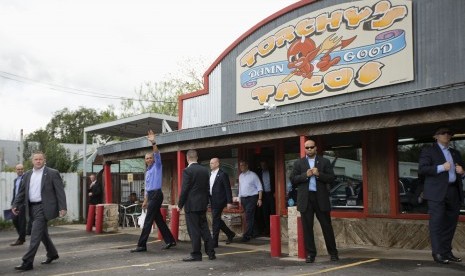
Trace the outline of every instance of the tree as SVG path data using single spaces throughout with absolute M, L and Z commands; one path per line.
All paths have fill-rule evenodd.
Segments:
M 56 140 L 61 143 L 83 144 L 83 134 L 84 128 L 90 126 L 110 121 L 117 119 L 117 117 L 112 110 L 114 107 L 109 106 L 107 110 L 99 113 L 94 109 L 81 107 L 75 111 L 70 111 L 67 107 L 54 113 L 54 116 L 47 125 L 45 130 Z M 93 135 L 90 136 L 89 143 L 92 141 Z
M 44 129 L 40 129 L 26 136 L 24 144 L 24 164 L 26 169 L 32 168 L 32 164 L 30 158 L 33 152 L 39 150 L 45 153 L 47 160 L 47 166 L 53 167 L 61 172 L 66 172 L 75 171 L 77 167 L 77 161 L 70 160 L 77 160 L 77 156 L 72 156 L 69 150 L 66 150 L 60 143 L 83 144 L 83 131 L 85 127 L 114 120 L 117 118 L 113 111 L 113 107 L 109 106 L 108 109 L 99 113 L 95 110 L 82 107 L 75 111 L 71 111 L 66 108 L 54 113 L 54 116 Z M 91 144 L 93 136 L 88 140 Z
M 137 100 L 130 99 L 126 99 L 121 102 L 121 117 L 127 117 L 139 114 L 151 112 L 174 116 L 177 116 L 178 112 L 178 97 L 183 94 L 203 89 L 203 78 L 199 72 L 204 72 L 196 68 L 203 68 L 204 61 L 201 59 L 194 61 L 191 59 L 182 63 L 185 64 L 189 64 L 189 67 L 183 67 L 180 71 L 180 76 L 169 75 L 165 80 L 157 82 L 152 82 L 148 81 L 142 84 L 134 91 L 136 95 Z
M 50 135 L 44 129 L 40 129 L 28 135 L 25 139 L 24 156 L 24 165 L 25 169 L 29 169 L 33 168 L 31 158 L 32 154 L 36 151 L 41 151 L 45 154 L 47 166 L 54 168 L 61 172 L 69 172 L 75 170 L 76 165 L 71 160 L 71 153 L 64 148 L 56 139 L 50 139 Z

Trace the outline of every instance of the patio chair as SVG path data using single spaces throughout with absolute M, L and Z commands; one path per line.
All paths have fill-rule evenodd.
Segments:
M 138 225 L 137 222 L 137 218 L 141 215 L 142 211 L 142 205 L 140 204 L 133 204 L 131 205 L 126 206 L 124 205 L 120 205 L 121 208 L 123 212 L 122 217 L 122 225 L 123 227 L 127 227 L 131 225 L 132 224 L 136 229 Z

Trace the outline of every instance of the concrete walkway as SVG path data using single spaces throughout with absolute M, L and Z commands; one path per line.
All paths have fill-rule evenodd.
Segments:
M 340 262 L 330 262 L 327 255 L 319 254 L 314 264 L 306 264 L 302 259 L 287 256 L 287 243 L 282 243 L 282 257 L 274 258 L 270 256 L 269 238 L 256 238 L 247 243 L 234 242 L 227 246 L 222 240 L 216 250 L 217 260 L 211 261 L 204 257 L 203 261 L 186 263 L 181 260 L 189 255 L 191 248 L 190 242 L 178 242 L 177 246 L 167 250 L 161 250 L 163 242 L 156 239 L 157 234 L 153 233 L 147 245 L 147 252 L 129 253 L 130 249 L 135 248 L 141 229 L 129 228 L 120 228 L 117 233 L 98 234 L 85 232 L 85 225 L 66 225 L 49 228 L 50 235 L 61 257 L 47 266 L 39 263 L 46 258 L 44 246 L 40 246 L 34 262 L 34 269 L 23 274 L 28 275 L 107 275 L 111 276 L 122 275 L 163 275 L 214 276 L 237 275 L 241 276 L 252 275 L 289 275 L 293 276 L 314 275 L 403 275 L 408 273 L 409 276 L 416 275 L 465 275 L 465 263 L 456 263 L 448 265 L 440 265 L 433 262 L 428 251 L 404 250 L 370 247 L 340 248 Z M 0 231 L 0 275 L 16 275 L 21 274 L 13 269 L 20 264 L 22 255 L 26 252 L 29 242 L 29 236 L 24 246 L 8 246 L 18 237 L 14 230 Z M 465 257 L 458 253 L 457 256 Z

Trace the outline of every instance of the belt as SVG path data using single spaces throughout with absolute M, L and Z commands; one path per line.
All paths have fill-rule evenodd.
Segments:
M 41 200 L 40 202 L 29 202 L 29 205 L 34 206 L 34 205 L 38 205 L 42 204 Z
M 156 189 L 154 190 L 148 190 L 147 193 L 155 192 L 160 191 L 162 190 L 160 189 Z
M 242 196 L 242 198 L 256 197 L 258 197 L 258 194 L 254 195 L 248 196 Z

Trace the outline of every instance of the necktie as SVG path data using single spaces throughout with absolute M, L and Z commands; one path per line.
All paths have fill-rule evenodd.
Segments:
M 449 171 L 448 170 L 449 176 L 449 183 L 452 183 L 456 181 L 455 166 L 451 153 L 448 147 L 443 150 L 445 157 L 446 161 L 448 161 L 451 165 L 451 167 Z
M 316 182 L 316 178 L 315 176 L 311 176 L 309 180 L 309 191 L 317 191 Z M 309 157 L 309 167 L 312 168 L 315 166 L 315 159 L 310 159 Z

